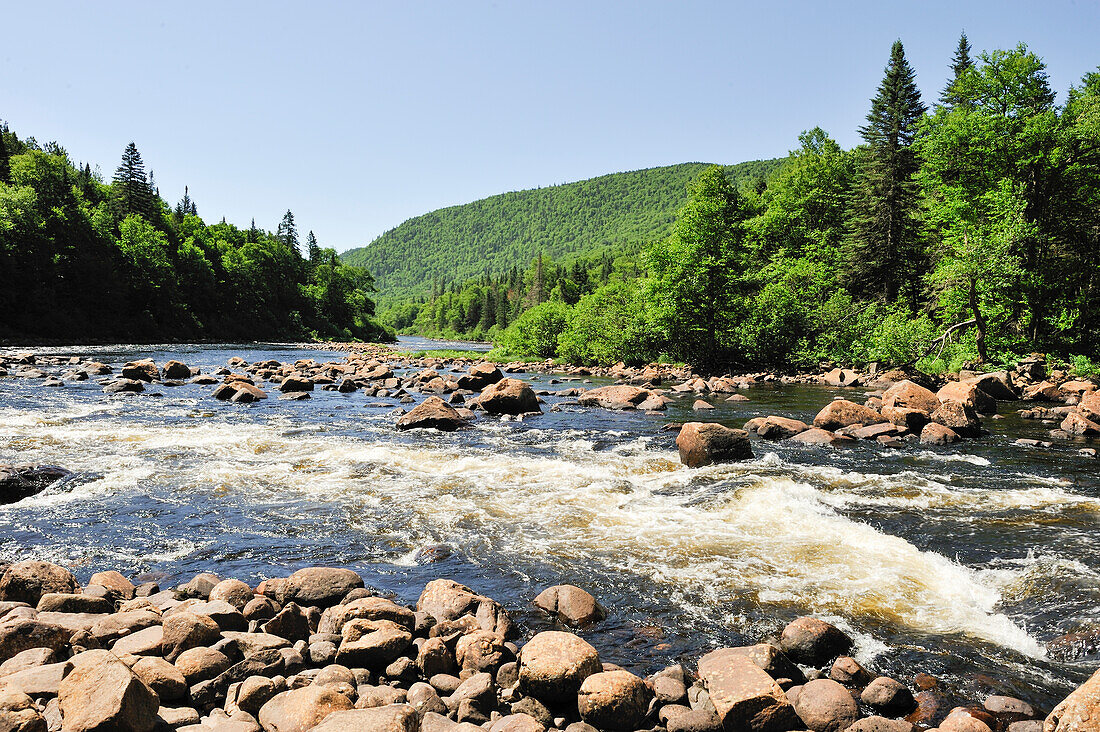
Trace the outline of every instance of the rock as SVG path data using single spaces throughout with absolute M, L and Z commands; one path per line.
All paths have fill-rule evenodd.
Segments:
M 111 647 L 112 652 L 118 655 L 126 654 L 141 655 L 158 655 L 162 654 L 163 626 L 155 625 L 121 637 Z
M 539 594 L 534 601 L 535 605 L 557 617 L 569 624 L 577 626 L 606 619 L 606 611 L 589 592 L 573 585 L 565 584 L 548 588 Z
M 161 701 L 170 701 L 184 698 L 188 691 L 188 683 L 182 672 L 175 666 L 161 658 L 153 657 L 141 657 L 131 667 L 132 671 L 151 689 L 156 693 Z
M 0 688 L 0 730 L 7 732 L 47 732 L 47 722 L 35 707 L 33 701 L 28 695 L 15 690 Z
M 262 626 L 263 631 L 291 641 L 307 640 L 310 635 L 310 629 L 308 619 L 300 607 L 295 602 L 289 602 L 278 614 Z
M 354 571 L 342 568 L 312 567 L 296 571 L 287 580 L 285 596 L 274 598 L 280 602 L 294 601 L 302 606 L 316 606 L 324 608 L 337 605 L 350 590 L 364 587 L 363 579 Z
M 930 422 L 920 431 L 920 442 L 926 444 L 941 446 L 957 442 L 961 439 L 957 433 L 949 427 L 938 423 Z
M 489 414 L 498 415 L 502 414 L 513 415 L 541 412 L 537 397 L 529 385 L 522 381 L 510 378 L 505 378 L 486 387 L 474 401 L 478 405 Z
M 40 612 L 53 612 L 99 614 L 108 614 L 114 612 L 114 604 L 104 598 L 81 594 L 47 593 L 40 598 L 36 609 Z
M 33 464 L 24 464 L 14 465 L 0 464 L 0 505 L 14 503 L 42 492 L 47 488 L 62 479 L 73 475 L 70 471 L 56 466 Z
M 49 648 L 30 648 L 13 655 L 0 663 L 0 678 L 29 669 L 39 667 L 53 662 L 57 659 L 58 655 L 55 651 Z
M 978 437 L 981 433 L 981 422 L 974 410 L 960 402 L 949 401 L 943 403 L 931 416 L 932 422 L 951 428 L 957 434 L 962 437 Z
M 1100 422 L 1100 391 L 1094 391 L 1083 396 L 1077 406 L 1078 411 L 1088 420 L 1096 422 Z M 1063 384 L 1064 389 L 1067 385 Z
M 1100 669 L 1054 708 L 1044 721 L 1043 732 L 1099 732 L 1100 723 Z
M 449 674 L 457 671 L 457 663 L 453 654 L 442 638 L 429 638 L 419 647 L 416 661 L 418 667 L 425 678 L 430 678 L 438 674 Z
M 504 645 L 504 638 L 491 631 L 478 630 L 471 633 L 464 634 L 458 639 L 455 650 L 456 663 L 463 671 L 488 672 L 493 673 L 505 661 L 506 655 L 511 655 Z
M 221 630 L 216 622 L 207 616 L 184 611 L 174 614 L 164 619 L 162 641 L 161 645 L 164 656 L 168 661 L 174 661 L 183 651 L 200 646 L 211 646 L 221 638 Z
M 304 732 L 316 727 L 332 713 L 353 709 L 353 704 L 348 697 L 327 687 L 307 686 L 277 694 L 260 708 L 258 719 L 265 732 Z
M 58 694 L 59 686 L 65 676 L 73 669 L 73 665 L 68 661 L 59 662 L 32 667 L 3 677 L 0 685 L 26 694 L 34 698 L 47 697 L 53 697 Z
M 883 407 L 896 407 L 916 409 L 930 415 L 940 407 L 941 401 L 934 393 L 910 380 L 904 380 L 891 386 L 883 393 L 882 400 Z
M 801 689 L 794 703 L 795 712 L 812 732 L 842 732 L 857 720 L 859 716 L 857 704 L 851 693 L 839 683 L 831 679 L 815 679 L 807 682 Z
M 727 648 L 710 652 L 699 660 L 699 674 L 704 683 L 716 713 L 725 730 L 748 730 L 752 732 L 778 732 L 797 728 L 797 720 L 794 710 L 777 682 L 743 653 Z
M 959 402 L 982 414 L 995 414 L 997 407 L 996 399 L 979 389 L 975 384 L 956 381 L 950 381 L 938 391 L 936 395 L 942 402 L 953 401 Z
M 94 656 L 83 660 L 60 684 L 58 696 L 65 732 L 86 732 L 111 730 L 117 732 L 149 732 L 155 725 L 160 702 L 156 694 L 118 658 L 106 651 L 90 651 Z
M 884 407 L 881 411 L 882 416 L 889 422 L 914 434 L 918 434 L 929 421 L 931 415 L 920 410 L 904 407 Z
M 799 617 L 784 628 L 780 637 L 780 649 L 794 662 L 816 667 L 821 667 L 830 660 L 848 652 L 852 646 L 852 640 L 843 632 L 827 622 L 811 617 Z
M 666 726 L 668 732 L 720 732 L 723 728 L 721 720 L 714 711 L 701 709 L 695 710 L 689 709 L 681 713 L 669 717 Z
M 899 682 L 889 677 L 878 677 L 870 682 L 864 689 L 860 696 L 860 701 L 867 706 L 884 715 L 892 717 L 904 715 L 912 711 L 916 704 L 913 694 L 909 689 Z
M 43 594 L 54 593 L 75 594 L 78 588 L 75 577 L 65 568 L 44 561 L 28 560 L 13 563 L 7 566 L 0 578 L 0 601 L 11 601 L 24 602 L 36 607 Z
M 611 385 L 588 390 L 578 396 L 578 402 L 583 406 L 595 406 L 615 410 L 629 410 L 636 409 L 652 395 L 651 391 L 640 387 L 629 385 Z
M 349 621 L 342 628 L 343 639 L 338 649 L 337 662 L 351 667 L 383 668 L 401 656 L 412 642 L 412 635 L 405 627 L 386 620 L 370 620 L 358 618 Z
M 1034 720 L 1036 716 L 1034 708 L 1029 704 L 1019 699 L 1001 695 L 990 695 L 983 702 L 983 708 L 995 717 L 999 726 L 1005 726 L 1010 723 L 1023 721 Z
M 292 375 L 283 379 L 279 386 L 279 390 L 284 393 L 293 392 L 310 392 L 314 390 L 315 384 L 313 380 L 294 375 Z
M 597 651 L 583 639 L 570 633 L 555 631 L 545 631 L 535 635 L 520 651 L 519 668 L 519 686 L 522 692 L 548 703 L 564 702 L 575 696 L 584 680 L 590 675 L 601 672 L 602 668 Z
M 709 403 L 704 400 L 698 399 L 693 404 L 693 410 L 697 411 L 704 410 L 711 410 L 716 408 Z
M 318 632 L 339 634 L 346 623 L 352 619 L 361 618 L 372 620 L 386 620 L 400 625 L 411 632 L 415 626 L 415 616 L 413 612 L 385 598 L 377 597 L 364 597 L 326 609 L 322 614 L 318 626 Z
M 1012 401 L 1017 399 L 1016 390 L 1007 372 L 1001 371 L 983 374 L 970 378 L 962 380 L 962 383 L 973 385 L 986 394 L 996 400 Z
M 164 379 L 175 380 L 189 379 L 192 376 L 190 368 L 185 364 L 177 360 L 170 360 L 164 364 L 162 374 Z
M 647 712 L 651 695 L 650 691 L 642 679 L 624 670 L 616 670 L 589 675 L 581 684 L 578 695 L 578 709 L 583 720 L 599 729 L 616 730 L 634 730 L 640 728 Z
M 208 599 L 213 589 L 222 580 L 212 573 L 200 573 L 193 578 L 188 582 L 178 587 L 177 590 L 182 596 L 190 598 Z
M 243 631 L 247 629 L 248 624 L 243 615 L 236 607 L 224 601 L 218 600 L 213 600 L 205 602 L 198 602 L 186 606 L 185 611 L 208 617 L 215 621 L 221 631 Z M 165 617 L 169 617 L 179 610 L 171 609 L 165 613 Z
M 478 627 L 484 630 L 491 630 L 506 638 L 512 637 L 515 633 L 515 627 L 508 612 L 497 602 L 487 597 L 476 594 L 470 588 L 448 579 L 439 579 L 428 582 L 417 603 L 417 610 L 429 614 L 439 624 L 467 616 L 474 618 Z
M 751 646 L 737 647 L 727 649 L 730 653 L 744 655 L 774 679 L 789 679 L 795 683 L 802 683 L 806 680 L 801 670 L 777 647 L 768 643 L 762 643 Z
M 809 429 L 809 425 L 799 420 L 775 416 L 768 416 L 758 423 L 755 430 L 758 436 L 765 439 L 784 439 L 792 437 Z
M 74 631 L 55 624 L 43 622 L 33 619 L 8 620 L 0 625 L 0 658 L 7 660 L 25 650 L 36 648 L 48 648 L 54 651 L 60 651 L 68 645 Z
M 432 428 L 444 431 L 454 431 L 467 424 L 455 409 L 438 396 L 430 396 L 422 403 L 398 419 L 396 425 L 399 430 L 426 428 Z
M 258 714 L 260 709 L 279 692 L 274 682 L 262 676 L 250 676 L 240 683 L 236 693 L 235 703 L 238 708 L 251 714 Z
M 939 728 L 942 732 L 992 732 L 992 728 L 989 723 L 971 712 L 971 710 L 963 708 L 956 708 L 940 723 Z M 984 716 L 992 722 L 991 717 L 982 711 Z
M 457 380 L 458 388 L 474 391 L 480 391 L 492 384 L 501 381 L 504 377 L 499 368 L 493 364 L 485 363 L 477 363 L 470 367 L 467 373 Z
M 372 708 L 333 712 L 314 728 L 315 732 L 419 732 L 420 728 L 419 716 L 414 708 L 407 704 L 391 704 Z
M 104 587 L 115 592 L 123 599 L 131 599 L 135 596 L 136 588 L 133 583 L 118 572 L 112 570 L 93 574 L 89 580 L 88 584 Z
M 867 685 L 872 680 L 873 675 L 853 658 L 849 656 L 839 656 L 830 669 L 829 678 L 845 686 L 861 688 Z
M 185 678 L 188 686 L 192 686 L 199 682 L 214 678 L 218 676 L 232 665 L 231 660 L 223 653 L 215 649 L 207 647 L 197 647 L 182 652 L 175 660 L 174 664 Z
M 834 400 L 824 407 L 815 417 L 813 422 L 816 427 L 830 431 L 853 425 L 865 426 L 886 421 L 879 413 L 868 407 L 846 400 Z
M 1082 436 L 1100 436 L 1100 423 L 1091 420 L 1087 418 L 1082 414 L 1077 412 L 1070 412 L 1060 424 L 1060 428 L 1071 435 Z
M 127 379 L 141 380 L 146 382 L 157 381 L 161 380 L 161 374 L 154 362 L 150 358 L 126 363 L 121 370 L 122 376 Z
M 244 582 L 234 579 L 227 579 L 219 582 L 210 590 L 208 598 L 211 601 L 224 601 L 238 609 L 243 611 L 247 604 L 256 597 L 252 589 Z
M 489 728 L 489 732 L 545 732 L 547 726 L 530 715 L 523 713 L 513 713 L 502 717 L 491 724 Z
M 879 716 L 870 716 L 857 721 L 848 728 L 848 732 L 914 732 L 914 725 L 908 721 L 891 719 Z
M 753 455 L 747 433 L 743 430 L 732 429 L 716 423 L 687 422 L 682 426 L 676 440 L 681 462 L 689 467 L 700 467 L 716 463 L 735 462 L 752 459 Z
M 810 445 L 824 445 L 837 447 L 854 444 L 857 441 L 851 437 L 815 427 L 799 433 L 788 440 L 791 442 Z
M 849 369 L 834 368 L 824 375 L 824 380 L 827 385 L 834 387 L 852 387 L 860 384 L 860 377 L 858 373 Z

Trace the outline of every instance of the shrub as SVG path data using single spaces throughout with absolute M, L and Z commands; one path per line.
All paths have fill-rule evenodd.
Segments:
M 551 358 L 556 355 L 559 337 L 566 327 L 570 308 L 562 302 L 552 300 L 533 307 L 525 312 L 502 333 L 498 345 L 503 354 L 525 357 Z

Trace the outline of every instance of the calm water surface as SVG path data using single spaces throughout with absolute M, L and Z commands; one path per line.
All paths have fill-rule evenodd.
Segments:
M 1047 657 L 1046 642 L 1068 632 L 1100 628 L 1100 463 L 1078 455 L 1077 444 L 1027 450 L 1009 444 L 1019 436 L 1042 437 L 1047 426 L 1018 420 L 1012 404 L 1002 405 L 1003 420 L 986 422 L 996 435 L 944 449 L 909 445 L 893 452 L 868 443 L 844 450 L 755 442 L 755 461 L 690 470 L 680 466 L 666 422 L 694 419 L 693 396 L 678 399 L 662 417 L 581 408 L 551 394 L 543 399 L 562 408 L 519 423 L 481 417 L 472 429 L 450 434 L 394 431 L 396 400 L 315 390 L 310 401 L 234 405 L 213 400 L 210 386 L 162 387 L 140 395 L 105 395 L 95 380 L 49 389 L 38 380 L 0 379 L 0 461 L 47 462 L 78 471 L 76 478 L 0 511 L 0 559 L 39 557 L 70 566 L 82 580 L 105 568 L 171 585 L 204 570 L 252 581 L 319 563 L 353 567 L 373 586 L 411 604 L 427 580 L 447 575 L 507 604 L 528 634 L 549 626 L 528 604 L 543 587 L 565 581 L 587 587 L 612 610 L 608 621 L 582 631 L 606 659 L 645 673 L 719 645 L 755 642 L 777 632 L 787 620 L 807 612 L 831 619 L 857 638 L 856 657 L 877 671 L 909 680 L 918 670 L 941 676 L 955 701 L 975 701 L 992 692 L 1019 695 L 1047 709 L 1100 663 L 1097 654 L 1067 661 Z M 37 349 L 95 358 L 116 365 L 137 357 L 176 358 L 210 372 L 231 358 L 340 361 L 344 355 L 292 346 L 253 345 Z M 747 392 L 749 402 L 717 404 L 705 418 L 738 427 L 754 415 L 779 414 L 809 420 L 837 391 L 822 387 L 758 388 Z M 453 553 L 441 562 L 418 564 L 417 548 L 444 543 Z M 534 374 L 523 377 L 552 392 L 579 384 Z M 404 343 L 405 348 L 456 348 L 455 343 Z

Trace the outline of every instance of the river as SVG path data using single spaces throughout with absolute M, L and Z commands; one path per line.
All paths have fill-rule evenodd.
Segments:
M 428 579 L 449 576 L 506 603 L 529 634 L 550 624 L 529 603 L 546 586 L 567 581 L 591 590 L 610 610 L 609 620 L 581 632 L 611 661 L 645 673 L 719 645 L 757 642 L 800 614 L 812 613 L 837 623 L 856 638 L 856 657 L 877 671 L 909 680 L 918 670 L 942 677 L 953 699 L 972 702 L 990 692 L 1016 695 L 1048 708 L 1096 668 L 1100 655 L 1064 660 L 1048 656 L 1045 643 L 1067 632 L 1100 627 L 1100 467 L 1070 444 L 1047 449 L 1012 446 L 1017 437 L 1042 437 L 1047 426 L 1018 419 L 1013 404 L 1001 405 L 1003 419 L 986 422 L 994 435 L 941 449 L 915 445 L 889 451 L 872 442 L 843 450 L 754 441 L 755 461 L 693 470 L 680 466 L 666 422 L 698 419 L 690 397 L 677 398 L 662 417 L 582 408 L 550 393 L 545 414 L 519 422 L 480 417 L 473 429 L 452 433 L 394 431 L 396 400 L 318 390 L 310 401 L 267 400 L 246 406 L 217 402 L 208 386 L 161 387 L 139 395 L 106 395 L 94 380 L 45 389 L 36 380 L 0 378 L 0 462 L 44 462 L 76 470 L 77 476 L 21 503 L 0 507 L 0 559 L 41 558 L 72 567 L 81 580 L 108 567 L 171 585 L 206 570 L 252 582 L 314 564 L 356 568 L 372 587 L 412 604 Z M 116 365 L 138 357 L 177 358 L 208 373 L 237 355 L 249 360 L 342 360 L 342 354 L 295 346 L 245 345 L 79 347 L 36 351 L 87 356 Z M 719 402 L 705 418 L 738 427 L 753 416 L 776 414 L 809 420 L 838 390 L 821 387 L 759 387 L 746 392 L 749 402 Z M 440 562 L 419 563 L 417 548 L 444 543 L 452 553 Z M 580 384 L 527 373 L 536 389 L 560 390 Z M 455 343 L 421 341 L 406 348 L 455 348 Z

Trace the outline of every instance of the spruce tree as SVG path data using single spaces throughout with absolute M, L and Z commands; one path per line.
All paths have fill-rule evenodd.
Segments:
M 299 241 L 293 215 L 289 208 L 278 226 L 276 233 L 277 238 L 286 246 L 295 252 L 300 254 L 299 249 Z
M 973 67 L 973 62 L 970 55 L 972 48 L 964 31 L 960 37 L 958 45 L 951 66 L 953 74 L 951 79 L 940 94 L 940 102 L 943 106 L 952 107 L 964 103 L 964 98 L 958 84 L 965 72 Z
M 247 234 L 246 241 L 250 243 L 254 243 L 258 241 L 258 236 L 259 232 L 255 224 L 254 216 L 251 220 L 250 227 Z
M 10 155 L 7 149 L 4 132 L 0 129 L 0 182 L 5 183 L 10 183 Z
M 144 164 L 134 142 L 131 141 L 124 150 L 121 163 L 114 175 L 113 183 L 115 204 L 120 218 L 136 213 L 150 219 L 153 209 L 153 191 L 144 170 Z
M 307 237 L 307 248 L 309 261 L 315 264 L 319 263 L 320 257 L 320 248 L 314 233 L 310 230 Z
M 849 263 L 848 282 L 858 293 L 869 296 L 880 296 L 891 302 L 902 295 L 912 299 L 916 297 L 921 266 L 921 254 L 917 216 L 919 191 L 914 176 L 919 163 L 912 148 L 918 121 L 925 112 L 913 70 L 905 58 L 902 43 L 895 40 L 883 80 L 872 102 L 866 125 L 860 128 L 860 133 L 866 143 L 850 207 L 846 246 Z

